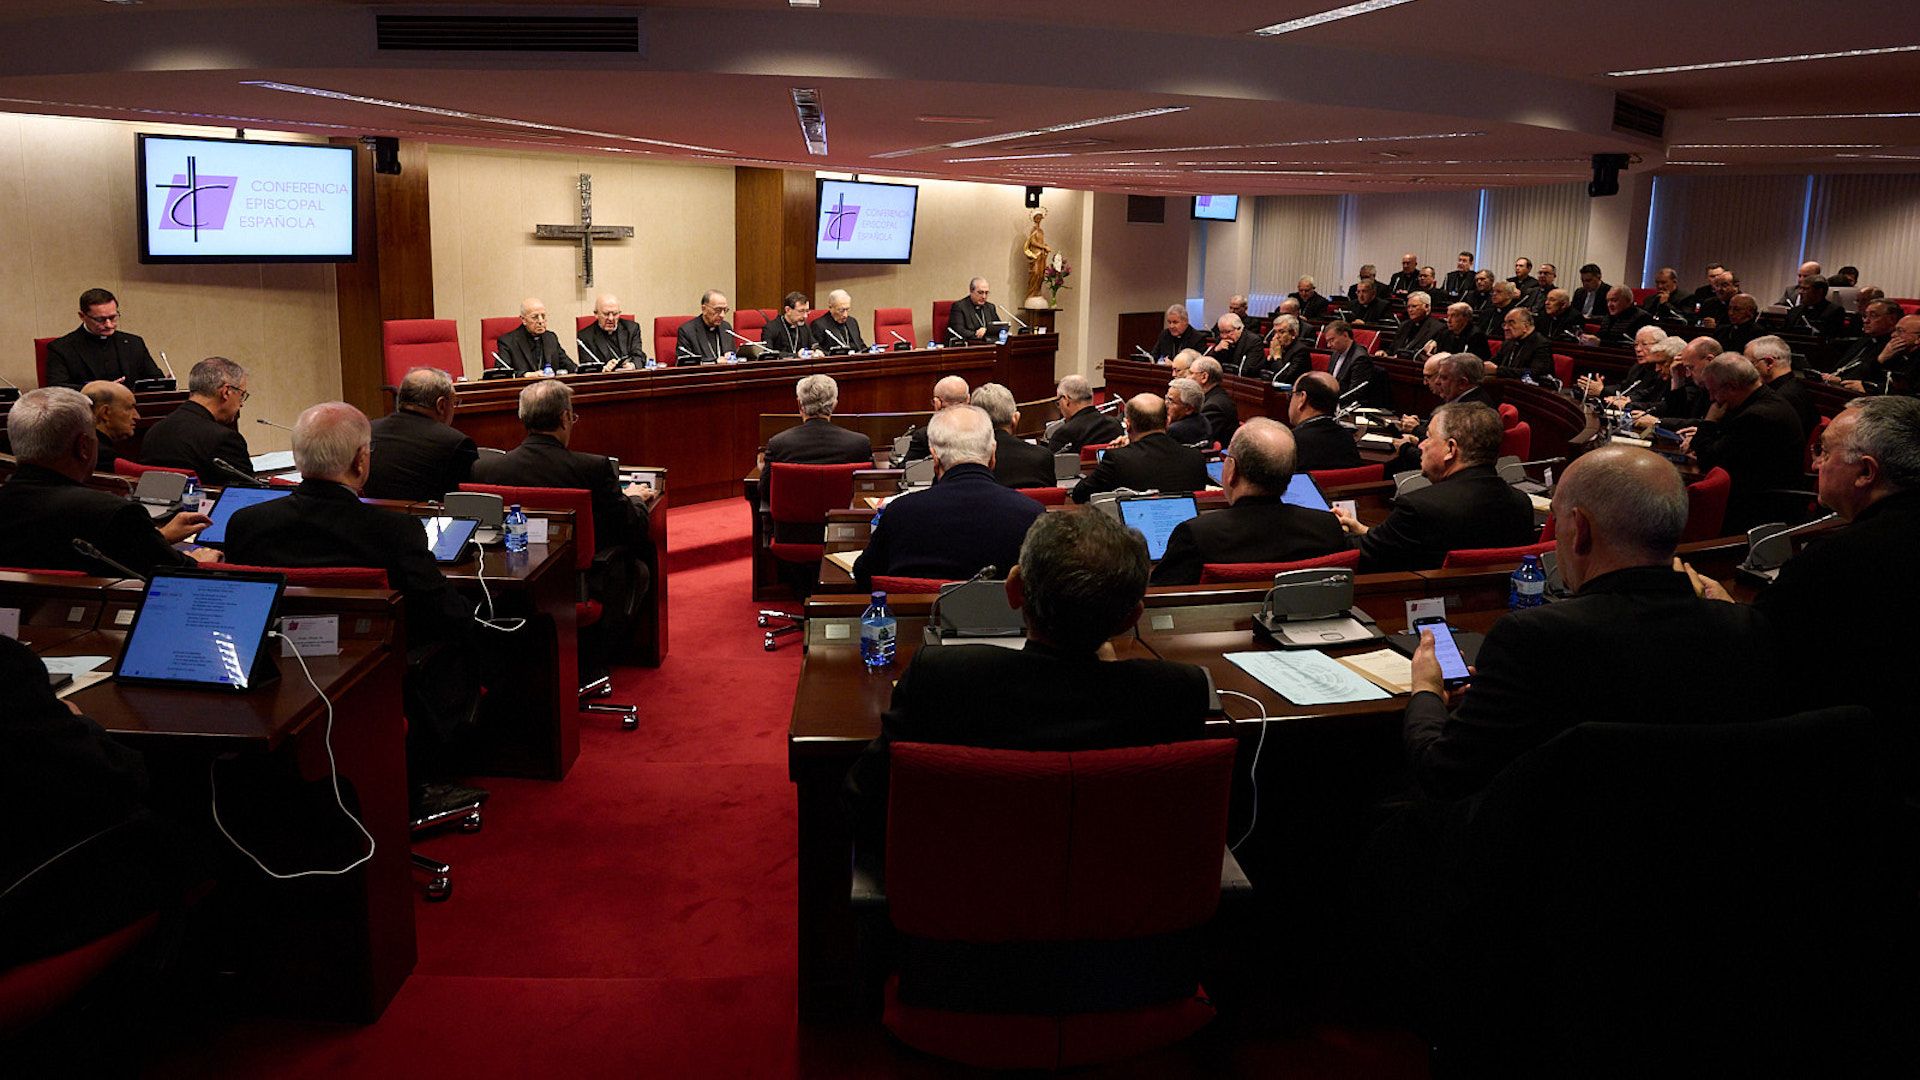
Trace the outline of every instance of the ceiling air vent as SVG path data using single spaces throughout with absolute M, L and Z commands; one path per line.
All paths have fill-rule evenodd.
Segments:
M 1613 129 L 1657 139 L 1664 138 L 1666 112 L 1661 107 L 1630 99 L 1616 93 L 1613 112 Z
M 600 16 L 516 15 L 375 15 L 378 49 L 388 51 L 492 51 L 640 54 L 641 46 L 640 18 L 632 13 Z

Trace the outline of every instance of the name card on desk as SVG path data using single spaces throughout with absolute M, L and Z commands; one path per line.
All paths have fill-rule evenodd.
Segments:
M 543 517 L 529 517 L 527 522 L 528 528 L 528 543 L 533 544 L 549 544 L 549 529 L 550 519 Z
M 280 625 L 282 656 L 291 656 L 296 651 L 303 657 L 339 655 L 339 616 L 304 616 L 296 618 L 283 618 Z
M 0 636 L 18 639 L 19 635 L 20 615 L 20 609 L 12 608 L 0 608 Z

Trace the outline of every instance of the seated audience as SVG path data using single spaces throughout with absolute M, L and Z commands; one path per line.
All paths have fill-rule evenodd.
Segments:
M 1097 408 L 1092 401 L 1092 391 L 1084 375 L 1073 374 L 1065 377 L 1058 383 L 1056 401 L 1062 420 L 1045 442 L 1054 454 L 1079 451 L 1083 446 L 1108 444 L 1122 435 L 1121 422 Z
M 1730 305 L 1734 297 L 1742 293 L 1739 278 L 1731 271 L 1723 267 L 1711 276 L 1712 295 L 1701 302 L 1697 309 L 1696 320 L 1698 326 L 1708 329 L 1714 329 L 1728 321 Z
M 1797 306 L 1805 302 L 1803 290 L 1809 280 L 1822 275 L 1822 265 L 1816 261 L 1806 261 L 1798 269 L 1795 284 L 1787 289 L 1776 303 L 1783 306 L 1792 307 Z
M 1537 320 L 1541 332 L 1551 341 L 1577 341 L 1583 331 L 1583 318 L 1571 307 L 1571 295 L 1565 290 L 1556 288 L 1542 293 L 1542 301 Z
M 1420 470 L 1432 485 L 1396 498 L 1390 516 L 1378 526 L 1369 527 L 1339 508 L 1335 511 L 1347 533 L 1358 538 L 1362 573 L 1438 568 L 1448 551 L 1463 549 L 1518 546 L 1534 542 L 1538 533 L 1529 497 L 1509 486 L 1495 471 L 1503 427 L 1496 409 L 1476 403 L 1442 405 L 1435 411 L 1420 447 Z
M 1672 267 L 1662 267 L 1655 274 L 1654 291 L 1646 297 L 1640 306 L 1654 319 L 1678 318 L 1683 320 L 1691 316 L 1697 307 L 1697 301 L 1684 291 L 1679 281 L 1677 271 Z
M 1295 471 L 1295 446 L 1292 434 L 1279 422 L 1262 417 L 1249 420 L 1236 431 L 1222 465 L 1222 483 L 1229 505 L 1224 509 L 1202 514 L 1176 526 L 1151 579 L 1155 585 L 1198 584 L 1204 564 L 1292 561 L 1345 551 L 1347 543 L 1339 522 L 1329 513 L 1283 504 L 1280 499 Z
M 1341 319 L 1326 324 L 1324 330 L 1329 356 L 1327 372 L 1340 384 L 1343 400 L 1360 406 L 1386 400 L 1388 387 L 1384 375 L 1377 373 L 1365 349 L 1353 338 L 1350 326 Z
M 81 322 L 74 330 L 48 343 L 46 361 L 46 385 L 76 387 L 95 381 L 130 383 L 138 380 L 169 378 L 154 361 L 141 337 L 120 331 L 117 298 L 107 289 L 93 288 L 81 294 L 78 305 Z
M 1466 302 L 1457 302 L 1448 306 L 1446 313 L 1446 330 L 1436 335 L 1436 352 L 1470 353 L 1485 361 L 1492 358 L 1493 350 L 1487 335 L 1474 326 L 1474 309 Z
M 1782 692 L 1782 667 L 1759 613 L 1696 597 L 1688 575 L 1675 569 L 1674 549 L 1689 515 L 1686 487 L 1672 464 L 1640 448 L 1607 445 L 1575 460 L 1563 473 L 1553 497 L 1559 572 L 1575 595 L 1569 600 L 1508 614 L 1494 623 L 1479 651 L 1472 682 L 1450 715 L 1431 633 L 1425 633 L 1413 659 L 1413 694 L 1407 705 L 1403 732 L 1407 753 L 1419 786 L 1434 799 L 1461 799 L 1477 794 L 1515 759 L 1581 722 L 1622 720 L 1617 696 L 1580 692 L 1598 658 L 1695 656 L 1711 641 L 1714 669 L 1711 678 L 1687 663 L 1655 664 L 1636 685 L 1635 694 L 1657 706 L 1633 718 L 1678 723 L 1716 723 L 1768 718 L 1788 711 Z
M 1816 421 L 1816 408 L 1804 384 L 1792 368 L 1790 348 L 1784 340 L 1774 335 L 1767 335 L 1757 339 L 1747 346 L 1744 355 L 1760 374 L 1762 384 L 1788 404 L 1799 420 L 1803 431 L 1810 435 Z
M 1462 251 L 1457 256 L 1456 267 L 1447 274 L 1444 285 L 1444 292 L 1454 301 L 1464 301 L 1467 294 L 1473 290 L 1477 275 L 1474 268 L 1474 256 L 1472 252 Z
M 815 346 L 810 319 L 810 302 L 806 294 L 795 291 L 783 297 L 782 308 L 778 316 L 766 325 L 762 333 L 762 342 L 776 357 L 796 357 L 804 350 L 812 350 Z
M 1189 378 L 1192 362 L 1201 358 L 1202 353 L 1194 349 L 1184 349 L 1177 353 L 1168 361 L 1170 368 L 1170 378 Z
M 1295 466 L 1297 471 L 1308 472 L 1335 469 L 1356 468 L 1363 464 L 1353 433 L 1337 420 L 1339 386 L 1332 376 L 1323 372 L 1310 372 L 1295 382 L 1289 401 L 1288 412 L 1296 449 Z
M 1387 288 L 1387 296 L 1404 299 L 1416 290 L 1424 287 L 1419 282 L 1419 267 L 1417 255 L 1409 253 L 1402 256 L 1401 269 L 1390 276 Z
M 1243 327 L 1250 332 L 1255 331 L 1255 320 L 1249 311 L 1249 300 L 1245 295 L 1235 294 L 1228 299 L 1228 313 L 1233 314 L 1240 319 Z
M 1461 300 L 1473 309 L 1477 319 L 1482 318 L 1486 309 L 1495 302 L 1494 292 L 1496 284 L 1496 279 L 1491 271 L 1483 269 L 1474 274 L 1471 287 Z
M 1481 384 L 1487 376 L 1484 362 L 1469 353 L 1436 353 L 1425 360 L 1422 374 L 1423 382 L 1430 393 L 1443 404 L 1462 403 L 1476 403 L 1492 406 L 1497 405 Z M 1403 458 L 1410 442 L 1417 451 L 1417 442 L 1425 437 L 1429 422 L 1411 414 L 1402 414 L 1396 425 L 1408 438 L 1402 441 Z M 1402 468 L 1418 467 L 1417 459 L 1400 462 Z
M 210 524 L 210 518 L 200 513 L 177 513 L 158 526 L 143 505 L 85 485 L 97 459 L 93 406 L 85 396 L 67 387 L 48 387 L 28 391 L 12 404 L 6 416 L 8 437 L 18 466 L 0 490 L 0 520 L 8 524 L 0 533 L 0 566 L 28 569 L 67 570 L 108 577 L 121 576 L 117 570 L 75 550 L 74 539 L 84 540 L 112 559 L 141 575 L 156 569 L 187 567 L 216 557 L 208 550 L 190 556 L 170 546 L 190 539 Z
M 1198 383 L 1188 377 L 1170 381 L 1166 398 L 1169 418 L 1168 433 L 1176 441 L 1189 446 L 1211 447 L 1213 440 L 1206 418 L 1200 412 L 1205 395 Z
M 969 404 L 970 390 L 965 380 L 958 376 L 948 375 L 937 381 L 933 391 L 932 406 L 935 413 L 951 406 Z M 916 426 L 910 435 L 908 449 L 902 461 L 902 465 L 930 457 L 927 426 Z
M 1204 347 L 1205 334 L 1191 325 L 1187 309 L 1184 304 L 1173 304 L 1166 310 L 1164 327 L 1152 350 L 1153 357 L 1157 360 L 1165 360 L 1184 350 L 1199 350 Z
M 1829 298 L 1829 281 L 1824 277 L 1816 275 L 1802 280 L 1797 291 L 1798 303 L 1790 310 L 1787 320 L 1787 327 L 1813 333 L 1823 337 L 1836 337 L 1844 333 L 1848 323 L 1847 313 L 1839 304 Z
M 1613 286 L 1606 295 L 1606 312 L 1595 332 L 1582 338 L 1583 342 L 1590 345 L 1630 342 L 1637 331 L 1653 321 L 1645 311 L 1634 304 L 1632 290 L 1625 286 Z
M 1377 297 L 1381 292 L 1377 277 L 1377 267 L 1373 264 L 1363 264 L 1357 273 L 1355 283 L 1348 288 L 1347 295 L 1347 300 L 1351 302 L 1358 298 L 1359 285 L 1370 283 L 1374 286 L 1374 293 Z
M 1727 354 L 1713 360 L 1705 366 L 1704 383 L 1712 404 L 1687 443 L 1703 472 L 1719 466 L 1727 471 L 1732 481 L 1723 533 L 1733 535 L 1778 517 L 1767 492 L 1794 488 L 1800 479 L 1807 437 L 1790 405 L 1761 383 L 1759 372 L 1743 356 Z
M 1633 345 L 1637 362 L 1615 383 L 1609 383 L 1599 374 L 1589 374 L 1576 380 L 1577 389 L 1588 397 L 1602 398 L 1613 407 L 1652 408 L 1668 390 L 1672 365 L 1687 344 L 1686 339 L 1669 335 L 1658 326 L 1649 325 L 1636 332 Z
M 1502 344 L 1494 359 L 1484 362 L 1487 373 L 1501 378 L 1518 379 L 1530 378 L 1535 382 L 1544 383 L 1554 375 L 1552 350 L 1545 338 L 1536 332 L 1535 322 L 1531 312 L 1523 306 L 1515 306 L 1504 316 Z
M 1882 298 L 1863 302 L 1860 306 L 1861 338 L 1835 355 L 1829 370 L 1832 374 L 1821 376 L 1829 383 L 1838 383 L 1851 375 L 1856 382 L 1873 370 L 1872 366 L 1886 347 L 1898 323 L 1904 316 L 1904 309 L 1896 302 Z
M 1224 370 L 1239 375 L 1254 373 L 1259 369 L 1261 357 L 1261 340 L 1257 335 L 1244 331 L 1242 319 L 1231 313 L 1221 315 L 1216 324 L 1217 339 L 1204 355 L 1213 360 Z
M 1584 321 L 1598 322 L 1608 314 L 1607 300 L 1613 287 L 1605 283 L 1599 266 L 1589 262 L 1579 269 L 1581 286 L 1573 291 L 1570 299 L 1574 311 Z
M 158 421 L 143 437 L 141 455 L 143 464 L 191 470 L 203 484 L 223 484 L 234 478 L 213 462 L 216 458 L 243 472 L 250 468 L 250 453 L 246 439 L 236 428 L 244 404 L 250 396 L 248 373 L 241 365 L 223 357 L 209 357 L 193 365 L 188 378 L 188 399 Z
M 973 391 L 970 403 L 986 412 L 994 426 L 995 452 L 992 470 L 997 481 L 1008 488 L 1031 488 L 1056 486 L 1054 455 L 1047 447 L 1022 440 L 1013 434 L 1020 417 L 1012 392 L 999 383 L 988 383 Z
M 1859 393 L 1913 395 L 1920 392 L 1920 338 L 1920 315 L 1910 315 L 1899 318 L 1885 342 L 1870 356 L 1857 365 L 1852 363 L 1822 377 L 1825 381 Z
M 1642 416 L 1636 423 L 1644 429 L 1661 422 L 1670 428 L 1691 426 L 1694 419 L 1705 415 L 1711 403 L 1704 381 L 1706 366 L 1724 351 L 1716 339 L 1703 335 L 1687 342 L 1673 364 L 1668 367 L 1668 384 L 1658 406 L 1658 416 Z
M 1155 490 L 1165 493 L 1200 491 L 1211 485 L 1204 453 L 1175 441 L 1166 433 L 1167 415 L 1163 398 L 1145 392 L 1130 399 L 1125 406 L 1127 437 L 1125 445 L 1109 447 L 1090 473 L 1072 489 L 1073 501 L 1085 504 L 1094 494 L 1126 488 L 1136 492 Z
M 648 360 L 645 350 L 645 333 L 636 319 L 623 319 L 619 298 L 611 294 L 601 294 L 596 297 L 593 311 L 594 321 L 577 334 L 576 340 L 580 350 L 579 360 L 584 364 L 594 363 L 603 364 L 606 371 L 626 370 L 645 366 Z
M 478 453 L 474 439 L 450 425 L 458 402 L 450 376 L 438 368 L 422 367 L 409 370 L 398 387 L 396 411 L 372 423 L 372 466 L 363 494 L 370 498 L 421 501 L 436 500 L 468 480 Z
M 1225 446 L 1239 422 L 1237 406 L 1223 385 L 1222 364 L 1210 357 L 1204 357 L 1194 362 L 1189 375 L 1201 388 L 1204 395 L 1200 414 L 1207 422 L 1212 442 Z
M 860 589 L 869 589 L 876 575 L 964 581 L 988 565 L 1007 570 L 1017 561 L 1021 541 L 1035 518 L 1046 512 L 1040 503 L 1001 484 L 993 475 L 995 446 L 993 422 L 985 411 L 964 403 L 941 410 L 929 421 L 928 432 L 937 479 L 930 488 L 890 502 L 882 512 L 865 549 L 854 565 L 853 574 Z
M 807 464 L 811 465 L 869 463 L 873 460 L 873 447 L 868 436 L 835 426 L 831 419 L 838 397 L 837 382 L 823 374 L 812 374 L 796 382 L 797 408 L 803 419 L 801 424 L 777 433 L 769 439 L 763 455 L 766 463 Z
M 138 419 L 138 409 L 133 392 L 123 382 L 96 380 L 86 384 L 81 391 L 93 405 L 94 424 L 98 442 L 95 472 L 112 473 L 117 459 L 134 455 L 131 443 Z
M 1491 338 L 1501 331 L 1504 326 L 1506 316 L 1510 311 L 1526 308 L 1525 300 L 1513 282 L 1502 280 L 1492 286 L 1490 301 L 1476 312 L 1478 327 Z
M 1524 257 L 1515 259 L 1514 267 L 1515 275 L 1505 280 L 1514 285 L 1520 294 L 1524 295 L 1529 294 L 1539 288 L 1540 283 L 1533 275 L 1533 265 L 1531 259 Z
M 736 350 L 732 332 L 733 328 L 726 318 L 731 309 L 727 296 L 710 288 L 702 294 L 699 314 L 681 325 L 677 331 L 674 364 L 680 366 L 717 362 Z
M 493 360 L 523 377 L 537 377 L 549 366 L 555 373 L 575 371 L 576 366 L 563 350 L 555 333 L 548 329 L 547 308 L 538 298 L 527 298 L 521 303 L 519 315 L 522 324 L 497 338 Z
M 1042 514 L 1029 529 L 1006 584 L 1009 600 L 1022 614 L 1027 633 L 1026 648 L 1017 651 L 988 645 L 958 645 L 918 650 L 894 686 L 880 735 L 850 771 L 847 787 L 859 850 L 877 856 L 884 848 L 890 742 L 927 742 L 1017 750 L 1096 750 L 1206 738 L 1210 682 L 1204 669 L 1185 664 L 1147 659 L 1112 660 L 1108 641 L 1130 630 L 1142 615 L 1150 565 L 1143 537 L 1103 513 Z
M 1451 298 L 1441 284 L 1434 268 L 1430 266 L 1421 266 L 1415 286 L 1416 290 L 1427 292 L 1431 299 L 1442 303 L 1449 302 Z

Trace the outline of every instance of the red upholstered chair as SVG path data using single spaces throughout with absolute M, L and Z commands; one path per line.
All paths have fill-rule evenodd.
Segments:
M 1324 372 L 1329 371 L 1331 360 L 1330 353 L 1322 351 L 1312 351 L 1310 355 L 1310 365 L 1313 371 Z
M 770 320 L 769 313 L 763 310 L 747 308 L 736 310 L 733 325 L 736 332 L 753 341 L 762 341 L 765 327 Z
M 1502 403 L 1497 406 L 1502 422 L 1503 429 L 1510 429 L 1520 422 L 1518 408 L 1508 403 Z
M 77 998 L 87 988 L 144 942 L 160 924 L 157 912 L 67 952 L 21 964 L 0 973 L 0 1041 L 8 1039 L 31 1028 Z
M 1309 471 L 1308 475 L 1314 484 L 1323 490 L 1334 487 L 1384 481 L 1386 477 L 1386 468 L 1384 462 L 1350 468 Z
M 889 918 L 901 941 L 896 972 L 888 981 L 883 1019 L 892 1034 L 915 1048 L 981 1068 L 1069 1070 L 1125 1058 L 1182 1040 L 1209 1022 L 1215 1012 L 1199 984 L 1200 946 L 1179 941 L 1211 920 L 1219 904 L 1224 866 L 1238 878 L 1224 846 L 1235 742 L 1213 740 L 1063 754 L 896 742 L 891 749 L 885 892 Z
M 385 385 L 397 388 L 408 371 L 417 367 L 439 368 L 458 380 L 464 373 L 464 365 L 459 354 L 457 321 L 449 319 L 413 319 L 409 320 L 385 320 L 382 325 L 383 360 Z M 489 357 L 484 366 L 493 366 Z
M 1555 377 L 1559 380 L 1563 387 L 1572 387 L 1574 383 L 1574 359 L 1570 356 L 1556 353 L 1552 355 L 1553 365 Z
M 1503 431 L 1500 452 L 1501 457 L 1514 456 L 1524 460 L 1528 458 L 1531 450 L 1531 426 L 1522 420 Z
M 28 574 L 43 576 L 72 577 L 85 577 L 90 575 L 80 571 L 20 567 L 0 566 L 0 572 Z
M 1203 564 L 1200 584 L 1212 584 L 1238 582 L 1269 582 L 1275 574 L 1294 570 L 1327 567 L 1358 567 L 1360 553 L 1358 549 L 1350 549 L 1328 555 L 1292 561 L 1247 563 Z
M 954 582 L 950 579 L 941 579 L 879 575 L 872 578 L 872 590 L 891 594 L 937 594 L 944 585 Z
M 576 316 L 576 334 L 580 333 L 597 320 L 595 315 L 587 314 Z M 637 317 L 631 313 L 623 313 L 618 317 L 621 321 L 637 322 Z
M 1440 569 L 1468 568 L 1496 566 L 1517 566 L 1526 555 L 1543 555 L 1553 550 L 1556 544 L 1549 540 L 1528 545 L 1500 548 L 1460 549 L 1447 552 Z
M 1540 542 L 1545 543 L 1556 539 L 1556 520 L 1553 514 L 1549 513 L 1542 526 L 1539 538 Z
M 1640 305 L 1650 296 L 1654 294 L 1657 290 L 1650 287 L 1637 287 L 1632 288 L 1633 300 L 1636 305 Z
M 1910 315 L 1920 313 L 1920 299 L 1912 298 L 1890 298 L 1902 307 L 1904 314 Z
M 943 345 L 952 345 L 957 344 L 947 330 L 953 300 L 935 300 L 932 305 L 932 314 L 931 335 L 933 340 Z
M 892 334 L 897 333 L 911 345 L 916 343 L 911 308 L 876 308 L 873 314 L 871 342 L 891 348 L 898 344 Z
M 1019 488 L 1014 490 L 1033 499 L 1044 506 L 1065 505 L 1070 490 L 1066 487 L 1051 487 Z
M 1731 487 L 1731 476 L 1722 468 L 1716 466 L 1699 480 L 1687 486 L 1689 510 L 1687 522 L 1679 541 L 1685 543 L 1717 538 L 1722 535 Z
M 1089 467 L 1097 463 L 1099 452 L 1108 448 L 1111 444 L 1091 444 L 1083 446 L 1080 451 L 1081 460 L 1083 467 Z
M 37 385 L 43 387 L 47 385 L 47 374 L 48 348 L 52 342 L 58 339 L 50 338 L 34 338 L 34 344 Z
M 1375 350 L 1380 331 L 1368 329 L 1355 329 L 1352 334 L 1354 341 L 1370 354 Z
M 521 326 L 521 320 L 517 317 L 482 318 L 480 322 L 481 346 L 480 360 L 483 370 L 496 367 L 493 356 L 497 349 L 497 342 L 499 337 Z
M 768 546 L 769 553 L 781 564 L 801 567 L 805 573 L 815 573 L 825 554 L 824 535 L 827 512 L 852 505 L 854 473 L 872 467 L 869 463 L 822 465 L 769 463 L 766 474 L 768 509 L 773 534 Z M 777 648 L 780 637 L 804 631 L 804 616 L 779 610 L 765 609 L 758 611 L 757 624 L 766 630 L 763 646 L 769 652 Z M 801 577 L 797 583 L 803 598 L 811 582 Z
M 653 338 L 653 354 L 659 366 L 667 367 L 675 366 L 677 359 L 677 332 L 682 325 L 697 317 L 696 315 L 657 316 L 654 321 Z
M 1813 461 L 1825 431 L 1834 417 L 1821 416 L 1816 423 L 1806 445 L 1803 468 L 1803 472 L 1810 473 L 1814 471 Z
M 122 458 L 115 458 L 113 472 L 118 475 L 136 478 L 148 472 L 166 472 L 182 474 L 191 477 L 195 476 L 192 470 L 169 467 L 145 465 Z
M 468 483 L 460 485 L 459 490 L 495 494 L 508 506 L 517 504 L 528 510 L 571 511 L 574 517 L 575 568 L 580 577 L 578 598 L 576 602 L 576 631 L 588 629 L 601 621 L 605 614 L 602 602 L 587 597 L 586 574 L 595 566 L 596 538 L 591 493 L 585 489 L 497 485 Z M 601 675 L 578 688 L 579 711 L 620 715 L 624 730 L 637 730 L 637 707 L 629 704 L 591 700 L 608 697 L 612 692 L 611 675 Z

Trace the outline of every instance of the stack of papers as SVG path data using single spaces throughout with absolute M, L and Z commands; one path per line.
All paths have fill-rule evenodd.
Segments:
M 862 553 L 860 549 L 828 553 L 825 557 L 827 561 L 851 574 L 855 563 Z
M 1352 669 L 1319 652 L 1307 651 L 1252 651 L 1226 654 L 1225 658 L 1295 705 L 1304 706 L 1389 699 L 1390 694 Z

